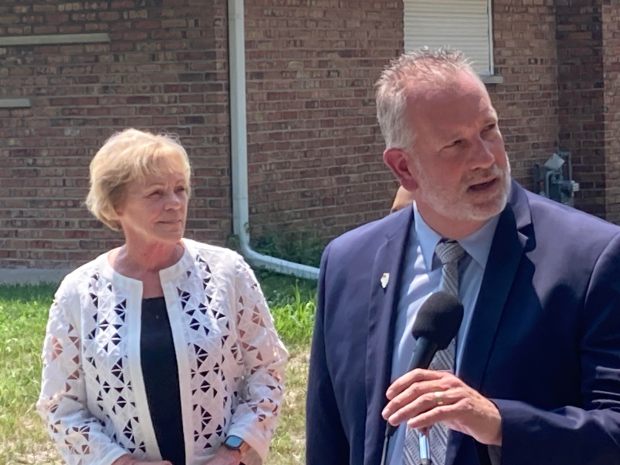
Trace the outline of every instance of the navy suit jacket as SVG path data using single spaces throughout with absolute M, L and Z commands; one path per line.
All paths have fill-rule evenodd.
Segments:
M 468 334 L 464 338 L 464 352 L 457 376 L 497 404 L 502 417 L 502 465 L 620 465 L 620 227 L 533 194 L 513 183 L 508 205 L 501 213 Z M 322 257 L 315 331 L 312 345 L 307 403 L 307 465 L 379 465 L 385 426 L 380 413 L 386 404 L 385 392 L 389 384 L 400 271 L 414 212 L 409 208 L 344 234 L 329 244 Z M 446 465 L 489 465 L 488 449 L 462 433 L 450 432 Z M 389 284 L 384 289 L 380 283 L 383 273 L 390 273 Z

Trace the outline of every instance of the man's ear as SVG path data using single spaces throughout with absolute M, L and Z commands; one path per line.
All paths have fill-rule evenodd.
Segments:
M 384 151 L 383 156 L 384 163 L 388 166 L 404 188 L 412 193 L 416 191 L 418 187 L 417 178 L 417 174 L 412 162 L 409 160 L 410 155 L 402 149 L 396 148 L 389 148 Z

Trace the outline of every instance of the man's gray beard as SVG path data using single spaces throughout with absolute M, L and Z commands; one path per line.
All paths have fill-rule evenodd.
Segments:
M 433 206 L 436 212 L 447 218 L 451 218 L 457 221 L 486 221 L 502 212 L 506 205 L 509 196 L 511 185 L 511 169 L 509 163 L 505 172 L 501 172 L 503 185 L 502 194 L 498 199 L 494 207 L 490 206 L 478 208 L 470 205 L 464 205 L 460 202 L 453 204 L 448 204 L 442 193 L 432 189 L 426 189 L 426 202 Z

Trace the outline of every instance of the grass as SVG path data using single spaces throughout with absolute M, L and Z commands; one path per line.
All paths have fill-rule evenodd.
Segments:
M 57 454 L 34 407 L 40 385 L 41 361 L 40 356 L 49 306 L 56 286 L 49 285 L 7 286 L 0 285 L 0 407 L 0 464 L 11 465 L 35 464 L 40 465 L 62 465 Z M 306 382 L 309 345 L 314 317 L 315 283 L 259 271 L 258 278 L 272 310 L 276 327 L 291 355 L 287 370 L 287 389 L 279 427 L 273 441 L 270 455 L 266 465 L 297 465 L 303 462 Z
M 286 390 L 280 422 L 272 443 L 269 456 L 265 465 L 299 465 L 304 463 L 305 439 L 305 409 L 306 389 L 309 354 L 308 348 L 293 348 L 290 352 L 290 359 L 287 367 Z
M 7 465 L 29 463 L 36 463 L 30 455 L 32 451 L 38 449 L 39 445 L 48 442 L 47 435 L 34 409 L 34 403 L 37 397 L 40 383 L 41 363 L 40 355 L 48 310 L 54 290 L 53 286 L 1 286 L 0 291 L 0 406 L 0 462 Z
M 290 355 L 286 376 L 286 393 L 278 428 L 272 442 L 270 455 L 266 465 L 298 465 L 304 462 L 305 436 L 305 405 L 310 341 L 314 322 L 316 288 L 313 282 L 296 280 L 288 278 L 288 285 L 283 285 L 282 277 L 268 273 L 257 273 L 272 312 L 278 333 L 289 350 Z
M 278 333 L 289 349 L 294 350 L 309 346 L 314 322 L 316 289 L 314 282 L 292 278 L 286 278 L 272 273 L 260 272 L 257 275 L 269 304 Z

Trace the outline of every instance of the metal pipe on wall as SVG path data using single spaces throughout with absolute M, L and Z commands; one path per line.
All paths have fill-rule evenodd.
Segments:
M 246 109 L 244 19 L 244 0 L 228 0 L 228 7 L 230 97 L 231 154 L 232 162 L 233 231 L 239 238 L 241 252 L 252 265 L 281 273 L 317 280 L 319 272 L 318 268 L 289 261 L 259 253 L 251 248 L 249 229 L 248 167 L 247 152 L 247 132 Z

